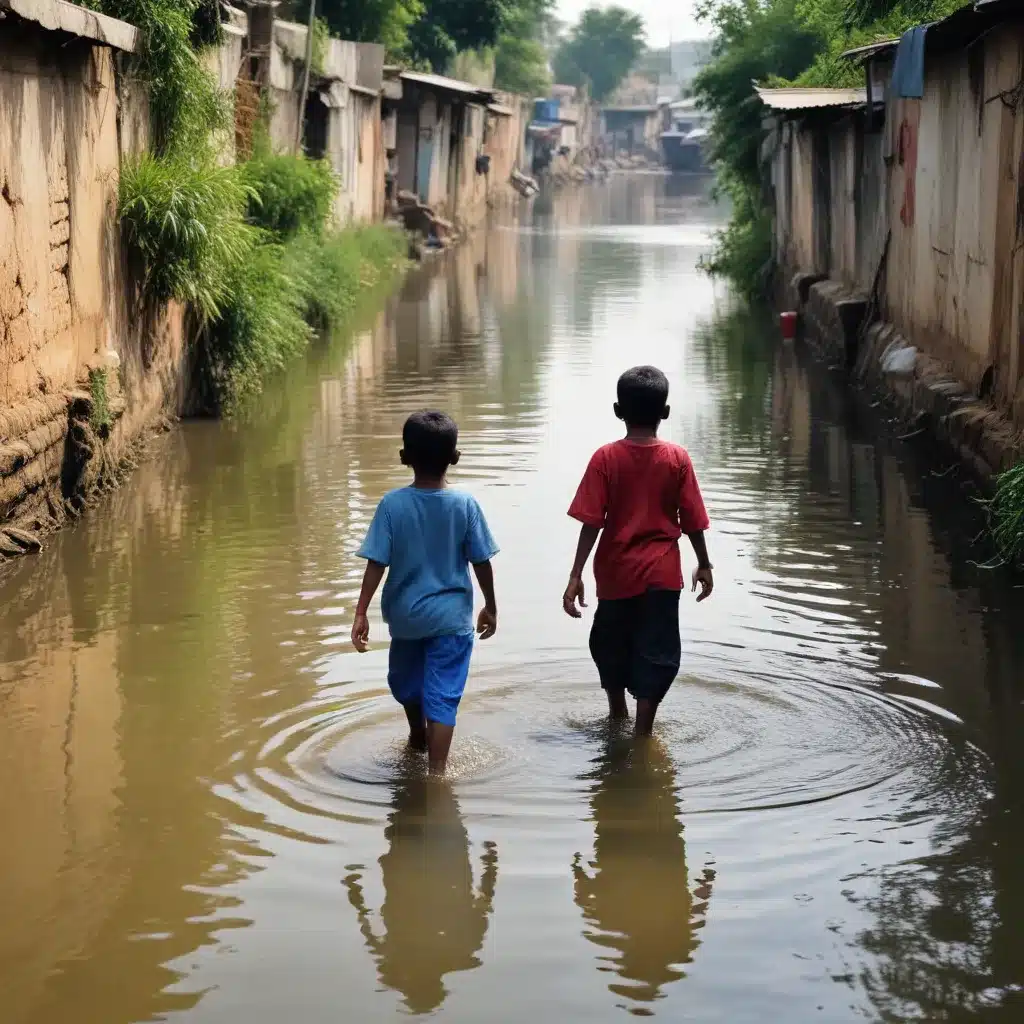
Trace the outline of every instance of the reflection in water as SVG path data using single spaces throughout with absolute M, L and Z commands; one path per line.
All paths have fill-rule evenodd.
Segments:
M 448 1022 L 521 1021 L 553 1006 L 566 1022 L 619 1020 L 620 1008 L 697 1021 L 944 1021 L 1020 1024 L 1024 978 L 1024 704 L 1024 589 L 974 566 L 980 522 L 958 476 L 926 450 L 886 440 L 877 417 L 795 348 L 781 346 L 766 312 L 740 309 L 695 267 L 722 216 L 692 179 L 626 176 L 552 198 L 414 273 L 380 315 L 315 350 L 234 422 L 184 424 L 100 510 L 0 577 L 0 1013 L 5 1024 L 126 1024 L 164 1018 L 195 1024 L 277 1024 L 282 1020 L 390 1020 L 397 997 Z M 619 429 L 609 413 L 615 379 L 626 364 L 658 362 L 674 385 L 668 436 L 691 449 L 712 515 L 719 593 L 704 606 L 684 605 L 684 672 L 660 720 L 666 763 L 625 764 L 594 727 L 602 705 L 581 632 L 557 608 L 575 535 L 564 513 L 585 458 Z M 461 718 L 455 790 L 432 807 L 399 762 L 399 724 L 384 688 L 385 652 L 354 659 L 345 646 L 362 567 L 353 554 L 379 496 L 407 479 L 396 457 L 403 418 L 422 406 L 443 406 L 459 419 L 464 457 L 455 481 L 481 498 L 500 542 L 501 632 L 477 660 Z M 686 872 L 678 792 L 685 794 L 687 851 L 718 868 L 713 910 L 695 948 L 708 892 Z M 593 864 L 565 867 L 594 844 Z
M 445 975 L 477 968 L 492 910 L 498 871 L 498 853 L 493 843 L 485 843 L 478 892 L 474 886 L 469 837 L 455 796 L 449 784 L 418 774 L 395 786 L 392 810 L 384 833 L 390 848 L 379 860 L 385 896 L 380 918 L 383 934 L 378 937 L 364 899 L 360 873 L 349 874 L 345 882 L 367 946 L 376 961 L 381 984 L 401 993 L 407 1008 L 418 1015 L 440 1008 L 447 993 L 444 982 Z
M 684 977 L 683 966 L 690 963 L 699 942 L 696 932 L 703 927 L 715 873 L 707 867 L 696 890 L 690 893 L 675 770 L 659 740 L 637 746 L 630 738 L 616 734 L 611 736 L 590 777 L 594 782 L 591 806 L 595 834 L 593 858 L 585 868 L 578 854 L 573 866 L 576 901 L 590 929 L 586 934 L 589 940 L 606 951 L 598 959 L 624 981 L 608 985 L 612 992 L 641 1004 L 664 998 L 663 987 Z

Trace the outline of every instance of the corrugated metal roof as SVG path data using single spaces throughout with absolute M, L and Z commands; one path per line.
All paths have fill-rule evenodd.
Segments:
M 755 86 L 755 90 L 764 104 L 773 110 L 799 110 L 836 107 L 852 107 L 866 104 L 866 90 L 862 88 L 856 89 L 788 88 L 761 88 Z
M 884 40 L 874 43 L 850 49 L 842 53 L 841 57 L 852 60 L 863 60 L 884 52 L 893 51 L 898 47 L 900 39 L 896 38 Z
M 135 52 L 138 40 L 138 30 L 128 23 L 92 11 L 62 0 L 0 0 L 0 11 L 8 11 L 47 30 L 63 32 L 100 43 L 127 52 Z
M 489 101 L 494 95 L 493 90 L 483 89 L 470 83 L 428 73 L 403 71 L 400 76 L 402 80 L 446 91 L 474 97 L 482 101 Z

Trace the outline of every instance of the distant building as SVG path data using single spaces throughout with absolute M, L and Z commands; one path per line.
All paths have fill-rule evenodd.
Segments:
M 528 130 L 529 162 L 535 172 L 544 170 L 557 155 L 572 164 L 583 151 L 592 148 L 594 131 L 594 113 L 587 89 L 557 84 L 551 87 L 550 96 L 535 100 L 532 120 Z

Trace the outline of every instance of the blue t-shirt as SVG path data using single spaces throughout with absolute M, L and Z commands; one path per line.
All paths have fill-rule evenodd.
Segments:
M 429 490 L 406 487 L 386 494 L 377 508 L 358 556 L 389 567 L 382 595 L 383 615 L 393 638 L 414 639 L 473 633 L 473 590 L 468 566 L 490 560 L 499 551 L 480 508 L 473 496 L 452 489 Z

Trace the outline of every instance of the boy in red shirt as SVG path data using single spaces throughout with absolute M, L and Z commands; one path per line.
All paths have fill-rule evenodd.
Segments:
M 626 438 L 600 448 L 592 457 L 568 514 L 582 523 L 575 561 L 563 599 L 564 611 L 573 618 L 582 618 L 580 608 L 586 607 L 582 572 L 602 530 L 594 565 L 598 602 L 589 643 L 613 719 L 627 719 L 626 690 L 637 699 L 636 735 L 650 736 L 659 705 L 679 672 L 681 657 L 679 604 L 683 583 L 679 538 L 686 533 L 699 563 L 693 575 L 693 589 L 700 587 L 699 603 L 709 598 L 715 586 L 704 535 L 710 524 L 689 455 L 682 447 L 657 439 L 658 425 L 669 416 L 667 377 L 653 366 L 640 366 L 627 371 L 618 380 L 615 415 L 626 423 Z

